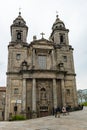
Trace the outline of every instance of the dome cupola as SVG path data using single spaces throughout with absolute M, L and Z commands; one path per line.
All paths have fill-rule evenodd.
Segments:
M 28 28 L 24 19 L 22 18 L 21 13 L 20 11 L 18 17 L 14 20 L 12 25 L 11 26 L 11 42 L 21 42 L 26 43 L 27 35 L 28 32 Z
M 65 23 L 64 25 L 63 21 L 60 20 L 58 16 L 59 15 L 56 15 L 56 19 L 52 27 L 52 30 L 63 29 L 65 29 Z
M 68 29 L 67 30 L 63 21 L 59 19 L 58 15 L 57 14 L 55 22 L 53 24 L 52 28 L 52 32 L 50 36 L 50 40 L 54 42 L 54 44 L 68 45 L 69 44 L 68 41 L 68 34 L 69 30 Z
M 25 20 L 22 18 L 21 13 L 22 12 L 19 12 L 19 16 L 14 20 L 12 26 L 18 26 L 23 27 L 27 27 L 26 24 Z

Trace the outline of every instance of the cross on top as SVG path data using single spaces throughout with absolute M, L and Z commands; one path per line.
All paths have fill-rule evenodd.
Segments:
M 58 20 L 58 11 L 56 11 L 56 17 Z
M 58 11 L 56 11 L 57 16 L 58 15 Z
M 21 12 L 21 8 L 19 8 L 19 12 Z
M 19 8 L 19 17 L 21 14 L 21 8 Z
M 42 35 L 42 39 L 43 39 L 43 35 L 45 35 L 45 33 L 41 32 L 43 33 L 39 33 Z

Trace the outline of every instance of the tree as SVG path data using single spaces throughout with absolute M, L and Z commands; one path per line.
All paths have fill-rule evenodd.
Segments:
M 83 99 L 84 97 L 85 102 L 87 102 L 87 94 L 83 94 Z
M 78 90 L 77 93 L 78 98 L 78 102 L 81 103 L 83 102 L 83 94 L 82 90 Z

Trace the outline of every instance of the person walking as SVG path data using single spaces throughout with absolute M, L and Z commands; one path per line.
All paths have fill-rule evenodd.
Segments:
M 64 106 L 63 105 L 62 110 L 63 115 L 66 115 L 66 107 Z
M 67 105 L 66 108 L 66 112 L 68 116 L 70 111 L 70 106 Z
M 57 108 L 55 108 L 54 111 L 55 119 L 57 116 Z

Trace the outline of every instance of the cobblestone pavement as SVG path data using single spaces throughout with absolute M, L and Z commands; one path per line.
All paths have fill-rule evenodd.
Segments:
M 33 119 L 25 121 L 20 121 L 10 122 L 6 121 L 4 122 L 0 122 L 0 130 L 87 130 L 87 108 L 82 109 L 84 110 L 73 112 L 71 112 L 70 115 L 66 115 L 66 116 L 61 115 L 60 118 L 56 118 L 53 116 L 49 116 L 41 118 Z

